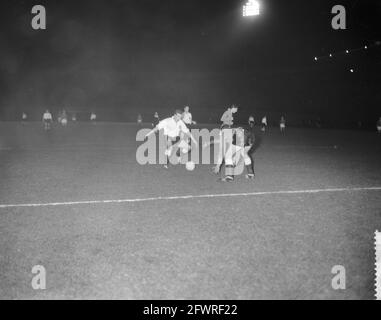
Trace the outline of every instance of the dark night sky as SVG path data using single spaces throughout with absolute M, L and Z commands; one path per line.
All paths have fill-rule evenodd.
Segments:
M 23 110 L 40 115 L 43 108 L 48 107 L 55 111 L 63 107 L 72 110 L 96 110 L 106 118 L 112 118 L 113 114 L 136 117 L 136 113 L 151 114 L 155 109 L 164 114 L 177 107 L 190 104 L 194 114 L 215 119 L 220 115 L 221 109 L 232 103 L 241 105 L 242 113 L 278 113 L 327 116 L 358 117 L 359 113 L 365 118 L 376 117 L 381 110 L 381 46 L 315 62 L 312 57 L 373 44 L 381 39 L 381 0 L 328 1 L 320 0 L 261 0 L 263 13 L 253 19 L 244 19 L 241 15 L 243 1 L 237 0 L 204 1 L 198 0 L 125 1 L 119 0 L 59 0 L 32 1 L 8 0 L 2 2 L 0 38 L 0 117 L 9 118 Z M 331 28 L 331 7 L 336 4 L 342 4 L 346 7 L 348 30 L 336 31 Z M 47 10 L 47 29 L 38 31 L 31 29 L 31 9 L 34 4 L 43 4 Z M 348 71 L 354 67 L 354 74 Z

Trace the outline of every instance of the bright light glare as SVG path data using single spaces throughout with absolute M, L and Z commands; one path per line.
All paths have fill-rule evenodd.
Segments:
M 260 13 L 260 5 L 258 1 L 252 0 L 248 0 L 248 1 L 243 7 L 243 16 L 252 16 L 259 15 Z

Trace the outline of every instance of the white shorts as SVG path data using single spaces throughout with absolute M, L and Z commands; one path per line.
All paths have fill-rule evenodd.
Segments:
M 380 133 L 381 131 L 381 126 L 377 126 L 377 129 Z
M 251 148 L 251 146 L 246 146 L 244 147 L 231 144 L 226 153 L 225 154 L 225 163 L 228 165 L 237 165 L 241 158 L 244 160 L 245 165 L 250 165 L 251 163 L 251 159 L 248 153 Z
M 280 124 L 280 128 L 283 129 L 285 128 L 285 124 Z

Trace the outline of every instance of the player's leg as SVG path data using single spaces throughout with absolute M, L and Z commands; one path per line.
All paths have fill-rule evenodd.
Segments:
M 224 177 L 220 180 L 229 182 L 234 180 L 234 170 L 235 166 L 238 162 L 240 157 L 240 148 L 232 144 L 230 144 L 226 151 L 225 155 L 224 156 L 225 164 Z
M 172 156 L 175 154 L 178 160 L 180 150 L 176 145 L 177 141 L 178 141 L 177 137 L 170 137 L 166 136 L 166 140 L 165 161 L 164 168 L 168 169 L 168 165 Z
M 254 163 L 252 155 L 250 152 L 252 147 L 250 146 L 246 146 L 244 152 L 244 160 L 245 166 L 247 171 L 246 178 L 253 179 L 255 175 L 254 170 Z
M 166 146 L 165 153 L 164 151 L 165 157 L 165 159 L 164 168 L 168 168 L 169 159 L 171 155 L 172 151 L 172 139 L 170 137 L 166 136 L 165 135 Z
M 223 150 L 223 146 L 220 142 L 218 145 L 219 151 L 218 149 L 217 161 L 215 162 L 215 166 L 213 167 L 213 171 L 215 174 L 219 174 L 222 165 L 224 161 Z

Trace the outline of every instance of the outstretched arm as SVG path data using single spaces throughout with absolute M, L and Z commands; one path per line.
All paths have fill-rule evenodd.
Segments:
M 155 133 L 156 133 L 157 130 L 158 132 L 158 128 L 156 125 L 156 127 L 146 134 L 145 137 L 146 138 Z

